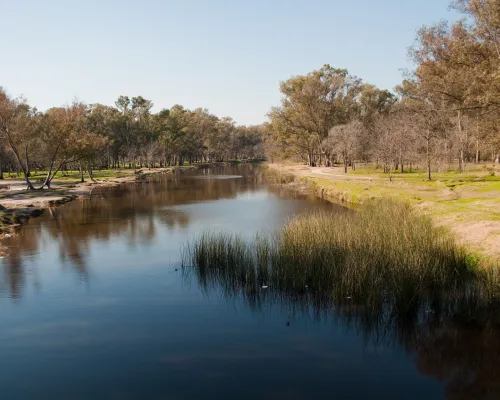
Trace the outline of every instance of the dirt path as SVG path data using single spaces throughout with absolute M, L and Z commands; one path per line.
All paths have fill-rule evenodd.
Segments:
M 334 177 L 339 180 L 343 180 L 348 181 L 350 180 L 361 181 L 365 180 L 372 181 L 373 179 L 377 180 L 381 180 L 380 178 L 360 175 L 346 175 L 344 171 L 339 172 L 332 168 L 316 168 L 308 167 L 307 173 L 309 173 L 317 175 L 321 175 L 330 177 Z

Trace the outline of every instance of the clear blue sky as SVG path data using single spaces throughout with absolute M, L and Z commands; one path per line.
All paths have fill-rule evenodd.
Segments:
M 0 0 L 0 83 L 14 96 L 25 95 L 30 103 L 43 110 L 70 102 L 75 98 L 90 103 L 113 104 L 118 95 L 141 96 L 153 100 L 156 110 L 180 103 L 188 108 L 205 107 L 219 116 L 232 116 L 239 124 L 261 123 L 270 107 L 280 102 L 279 81 L 320 68 L 325 63 L 342 68 L 381 88 L 392 89 L 401 79 L 400 69 L 410 67 L 406 54 L 419 26 L 457 17 L 448 10 L 449 0 L 143 0 L 138 1 L 118 0 Z

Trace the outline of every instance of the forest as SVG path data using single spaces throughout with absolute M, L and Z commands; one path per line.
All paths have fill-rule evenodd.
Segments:
M 500 2 L 485 0 L 458 0 L 450 6 L 464 17 L 453 24 L 443 22 L 419 29 L 415 42 L 409 49 L 409 56 L 415 66 L 414 70 L 405 72 L 403 81 L 391 91 L 379 89 L 350 74 L 347 70 L 325 65 L 320 69 L 303 76 L 295 76 L 281 83 L 280 88 L 282 96 L 281 104 L 269 111 L 269 122 L 264 126 L 268 157 L 275 158 L 296 156 L 311 166 L 320 165 L 330 166 L 337 162 L 343 164 L 345 170 L 356 167 L 356 162 L 372 162 L 387 172 L 394 170 L 407 171 L 416 166 L 427 170 L 428 180 L 432 179 L 431 171 L 456 168 L 463 173 L 469 163 L 489 162 L 498 163 L 500 156 L 500 136 L 499 132 L 500 110 Z
M 21 173 L 30 189 L 36 189 L 31 179 L 34 171 L 45 171 L 46 175 L 39 188 L 49 187 L 57 172 L 77 169 L 91 177 L 93 169 L 159 167 L 198 162 L 216 162 L 263 157 L 260 126 L 239 126 L 230 118 L 219 118 L 205 109 L 189 110 L 180 105 L 152 113 L 153 102 L 140 96 L 134 97 L 120 96 L 113 107 L 100 104 L 87 104 L 77 101 L 63 107 L 57 107 L 41 112 L 30 106 L 24 98 L 12 98 L 0 87 L 0 179 L 7 172 Z

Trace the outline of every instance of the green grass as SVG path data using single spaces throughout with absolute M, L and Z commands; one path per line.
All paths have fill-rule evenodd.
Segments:
M 104 179 L 111 179 L 131 176 L 135 176 L 135 169 L 124 168 L 122 169 L 113 169 L 93 170 L 93 178 L 97 180 Z M 53 180 L 53 182 L 60 182 L 64 183 L 71 182 L 79 182 L 81 179 L 81 173 L 78 171 L 69 171 L 63 172 L 59 171 Z M 31 178 L 32 182 L 43 181 L 47 175 L 47 171 L 33 171 Z M 24 178 L 22 174 L 4 174 L 6 181 L 11 180 L 23 180 Z M 167 168 L 174 169 L 188 169 L 195 168 L 196 165 L 186 164 L 182 166 L 173 166 Z M 85 171 L 84 176 L 85 181 L 91 180 L 90 179 Z
M 354 204 L 358 204 L 378 198 L 391 198 L 416 204 L 425 203 L 439 203 L 440 207 L 434 209 L 439 210 L 439 214 L 457 211 L 457 204 L 464 206 L 461 211 L 466 212 L 474 211 L 477 202 L 485 200 L 494 202 L 499 199 L 500 183 L 500 176 L 471 176 L 465 177 L 454 171 L 446 173 L 435 174 L 435 181 L 426 181 L 424 173 L 412 173 L 395 175 L 390 183 L 387 174 L 373 172 L 376 170 L 364 168 L 347 174 L 347 179 L 340 179 L 335 176 L 310 176 L 296 177 L 290 173 L 271 170 L 267 174 L 281 177 L 274 179 L 281 183 L 300 182 L 314 193 L 324 198 Z M 373 180 L 363 179 L 355 179 L 360 175 L 373 177 Z M 348 178 L 353 175 L 353 179 Z
M 346 299 L 374 310 L 384 309 L 394 315 L 425 310 L 450 302 L 461 302 L 465 296 L 489 293 L 496 295 L 497 282 L 491 280 L 491 273 L 478 268 L 478 259 L 455 244 L 451 235 L 444 230 L 435 228 L 429 218 L 415 213 L 409 205 L 386 200 L 370 203 L 359 211 L 336 214 L 320 212 L 303 215 L 291 221 L 282 229 L 270 236 L 260 235 L 253 241 L 247 242 L 238 236 L 222 233 L 205 233 L 185 248 L 184 264 L 193 266 L 201 285 L 219 284 L 226 293 L 257 293 L 264 285 L 288 296 L 293 296 L 313 293 L 336 303 L 344 303 Z
M 104 179 L 115 178 L 134 175 L 134 170 L 126 169 L 110 169 L 106 170 L 97 170 L 93 171 L 93 175 L 94 179 Z M 53 182 L 61 182 L 80 181 L 81 177 L 81 173 L 78 171 L 71 171 L 63 172 L 59 171 L 54 178 Z M 35 171 L 32 173 L 31 180 L 34 182 L 45 179 L 48 171 Z M 5 174 L 6 181 L 11 180 L 20 180 L 24 179 L 23 175 L 9 174 Z M 89 178 L 87 173 L 84 174 L 84 179 L 88 180 Z
M 433 177 L 446 179 L 450 178 L 477 177 L 486 176 L 499 171 L 498 166 L 493 167 L 491 163 L 467 164 L 464 172 L 460 172 L 458 169 L 458 163 L 448 167 L 441 166 L 437 171 L 435 165 L 431 171 Z M 384 173 L 382 167 L 378 168 L 373 164 L 358 163 L 356 166 L 356 170 L 348 169 L 348 174 L 361 175 L 377 175 L 383 177 L 388 177 L 389 173 Z M 427 179 L 427 169 L 413 166 L 410 172 L 409 166 L 405 165 L 405 169 L 403 173 L 401 173 L 400 169 L 391 171 L 392 175 L 403 177 L 421 179 L 419 178 Z

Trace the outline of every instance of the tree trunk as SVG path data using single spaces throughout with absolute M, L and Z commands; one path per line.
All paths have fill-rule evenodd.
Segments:
M 431 178 L 431 167 L 430 148 L 430 135 L 428 131 L 428 134 L 426 138 L 426 149 L 427 167 L 427 171 L 428 179 L 430 182 Z
M 477 116 L 476 117 L 476 155 L 475 160 L 476 164 L 478 164 L 480 160 L 479 145 L 479 120 Z
M 460 172 L 464 172 L 465 167 L 464 152 L 464 148 L 465 144 L 464 142 L 462 124 L 461 114 L 461 110 L 457 110 L 457 120 L 458 131 L 460 143 L 459 164 L 459 170 Z
M 308 158 L 308 164 L 310 167 L 314 166 L 314 163 L 313 156 L 309 151 L 307 156 Z
M 17 149 L 12 140 L 10 133 L 8 129 L 4 132 L 6 133 L 9 144 L 9 145 L 15 156 L 18 163 L 18 165 L 22 170 L 25 179 L 27 184 L 27 189 L 30 190 L 35 190 L 35 189 L 30 180 L 29 162 L 29 158 L 26 158 L 26 166 L 23 164 Z M 26 155 L 27 157 L 28 155 L 27 150 L 25 147 Z

